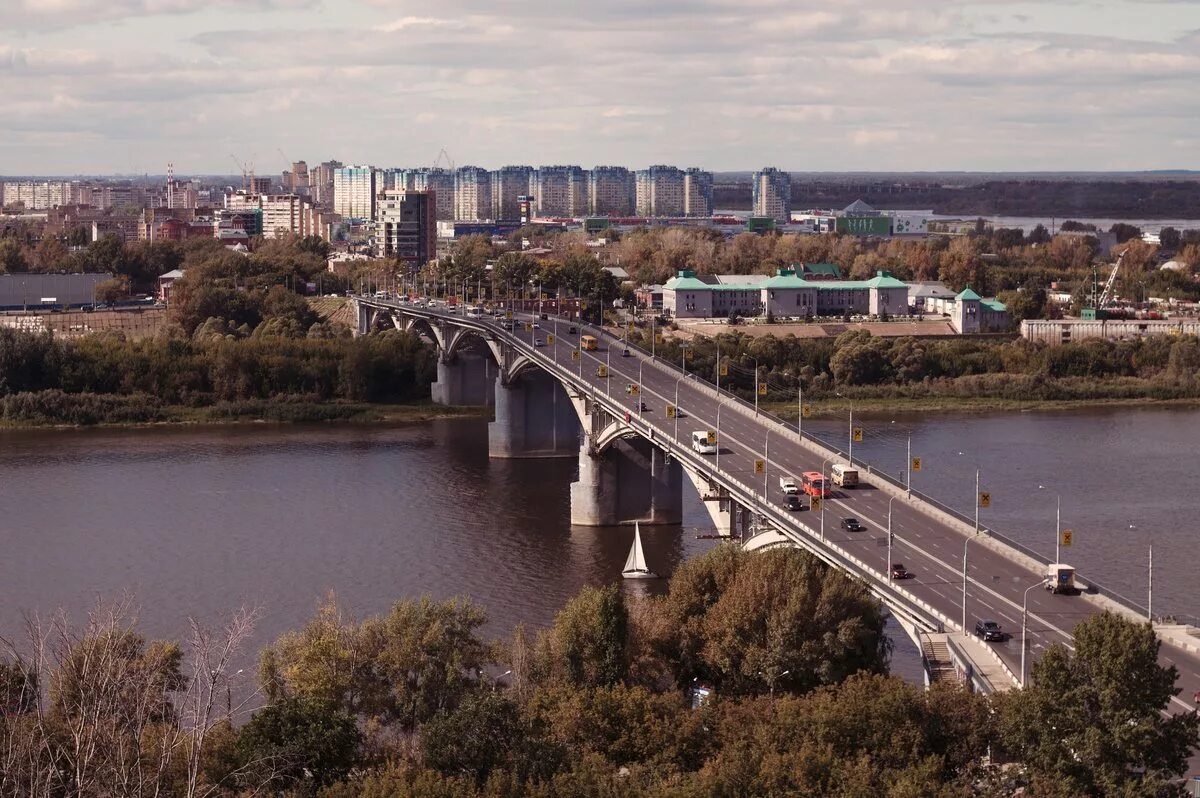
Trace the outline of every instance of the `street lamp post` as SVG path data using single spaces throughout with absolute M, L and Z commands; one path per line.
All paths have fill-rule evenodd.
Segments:
M 721 448 L 720 420 L 721 416 L 721 410 L 724 403 L 718 397 L 717 420 L 717 424 L 716 435 L 717 433 L 715 460 L 715 468 L 719 473 L 719 459 Z
M 1061 562 L 1061 554 L 1060 550 L 1061 544 L 1061 494 L 1056 494 L 1056 518 L 1055 541 L 1055 563 Z M 1045 489 L 1045 486 L 1039 484 L 1038 489 Z
M 675 426 L 674 437 L 677 444 L 679 440 L 679 432 L 678 428 L 680 411 L 679 400 L 680 384 L 683 378 L 684 377 L 679 377 L 676 382 L 675 403 Z
M 889 498 L 887 521 L 887 562 L 885 565 L 889 584 L 892 580 L 892 551 L 893 543 L 892 520 L 892 503 L 897 497 L 893 496 Z
M 906 494 L 911 496 L 911 479 L 913 462 L 912 464 L 911 445 L 911 432 L 907 437 L 907 462 L 905 474 L 906 478 Z
M 764 505 L 768 500 L 768 475 L 769 453 L 769 439 L 770 429 L 768 426 L 765 432 L 764 447 L 763 470 L 763 497 Z
M 757 358 L 749 357 L 754 363 L 754 384 L 753 382 L 755 415 L 757 417 L 759 410 L 759 385 L 758 381 L 759 377 L 759 362 Z
M 1031 590 L 1045 586 L 1043 580 L 1028 587 L 1024 592 L 1022 604 L 1021 643 L 1020 674 L 1020 685 L 1023 690 L 1026 685 L 1026 665 L 1027 635 L 1027 602 L 1028 594 Z
M 821 466 L 821 486 L 820 490 L 821 496 L 820 538 L 823 542 L 825 539 L 825 524 L 824 524 L 826 500 L 826 488 L 827 482 L 825 476 L 825 467 L 832 461 L 833 457 L 829 457 L 824 459 Z
M 967 604 L 968 556 L 968 546 L 975 536 L 968 536 L 964 541 L 962 564 L 962 630 L 964 634 L 967 632 Z
M 803 387 L 802 382 L 798 381 L 798 412 L 797 431 L 799 437 L 803 438 L 802 424 L 803 412 Z

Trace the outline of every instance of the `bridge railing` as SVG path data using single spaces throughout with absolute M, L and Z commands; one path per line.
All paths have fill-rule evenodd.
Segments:
M 610 332 L 607 328 L 584 324 L 588 328 L 637 351 L 669 369 L 694 380 L 694 384 L 701 385 L 724 399 L 731 400 L 745 412 L 752 414 L 801 440 L 817 445 L 832 455 L 863 469 L 871 476 L 886 482 L 932 508 L 974 528 L 974 518 L 919 490 L 915 490 L 886 472 L 859 458 L 851 458 L 849 454 L 827 438 L 813 433 L 803 431 L 801 423 L 792 424 L 773 414 L 754 405 L 731 391 L 717 388 L 706 379 L 693 372 L 688 372 L 678 364 Z M 1080 579 L 1090 590 L 1144 616 L 1148 614 L 1147 606 L 1091 578 L 1080 574 Z M 1048 563 L 1052 560 L 1041 552 L 993 528 L 980 524 L 979 532 L 1040 563 Z M 1171 614 L 1171 618 L 1194 625 L 1200 620 L 1190 616 Z
M 727 390 L 718 388 L 696 373 L 687 371 L 679 365 L 617 335 L 606 328 L 578 320 L 572 320 L 559 317 L 560 321 L 585 328 L 612 343 L 619 343 L 652 358 L 654 362 L 691 380 L 690 384 L 706 391 L 722 401 L 731 401 L 744 413 L 771 424 L 779 431 L 804 444 L 817 447 L 831 456 L 860 467 L 871 477 L 885 482 L 931 508 L 974 529 L 974 518 L 921 491 L 912 489 L 898 479 L 858 458 L 852 458 L 836 444 L 817 434 L 803 431 L 800 424 L 792 424 Z M 456 312 L 399 305 L 379 300 L 368 299 L 372 303 L 432 316 L 450 316 L 457 322 L 488 331 L 507 335 L 534 356 L 541 354 L 518 336 L 499 327 L 492 318 L 470 319 Z M 1148 613 L 1145 605 L 1081 574 L 1080 579 L 1094 593 L 1109 599 L 1142 616 Z M 980 533 L 1039 563 L 1051 561 L 1044 554 L 988 526 L 979 524 Z M 1172 613 L 1171 618 L 1195 625 L 1199 619 Z M 558 370 L 573 382 L 578 382 L 577 376 L 559 366 Z M 543 356 L 546 363 L 557 363 Z M 586 382 L 587 390 L 596 390 Z

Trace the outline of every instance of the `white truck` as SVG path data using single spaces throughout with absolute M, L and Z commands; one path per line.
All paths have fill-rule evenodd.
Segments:
M 835 485 L 844 488 L 851 488 L 859 485 L 859 474 L 857 468 L 851 465 L 843 464 L 832 464 L 831 471 L 832 480 Z
M 794 477 L 787 475 L 779 477 L 779 485 L 783 494 L 788 495 L 798 495 L 800 491 L 797 483 Z
M 694 451 L 700 454 L 718 454 L 717 433 L 710 430 L 702 430 L 692 432 L 692 447 Z
M 1057 563 L 1047 565 L 1044 584 L 1046 589 L 1055 594 L 1062 594 L 1073 595 L 1079 592 L 1075 585 L 1075 568 L 1069 565 Z

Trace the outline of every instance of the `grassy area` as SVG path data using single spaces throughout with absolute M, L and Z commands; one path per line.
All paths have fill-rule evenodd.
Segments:
M 76 410 L 66 413 L 31 413 L 0 419 L 0 428 L 72 427 L 82 426 L 135 426 L 270 423 L 276 424 L 330 422 L 369 424 L 404 424 L 419 423 L 441 418 L 490 416 L 491 410 L 486 407 L 446 407 L 430 403 L 410 404 L 386 404 L 281 400 L 227 401 L 200 407 L 173 405 L 140 406 L 132 413 L 127 403 L 116 402 L 80 413 Z
M 896 412 L 909 413 L 1032 411 L 1068 410 L 1101 407 L 1162 406 L 1200 407 L 1200 399 L 1161 399 L 1143 398 L 1121 399 L 1031 400 L 1016 400 L 1004 398 L 968 397 L 902 397 L 893 399 L 875 398 L 854 399 L 852 403 L 856 411 L 868 413 Z M 851 405 L 851 400 L 836 398 L 831 400 L 808 401 L 812 417 L 832 416 L 846 413 Z M 795 420 L 797 413 L 796 404 L 771 402 L 762 405 L 770 412 L 786 420 Z

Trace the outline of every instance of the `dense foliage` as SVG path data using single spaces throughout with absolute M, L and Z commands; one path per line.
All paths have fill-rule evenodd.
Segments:
M 864 330 L 850 330 L 832 339 L 748 335 L 739 331 L 685 342 L 668 338 L 655 346 L 659 355 L 678 363 L 688 349 L 688 370 L 714 383 L 718 373 L 718 354 L 728 371 L 720 386 L 752 397 L 756 364 L 769 387 L 768 399 L 795 405 L 800 388 L 808 399 L 830 398 L 836 392 L 852 398 L 993 398 L 1018 400 L 1157 399 L 1194 398 L 1200 396 L 1200 341 L 1194 336 L 1155 336 L 1119 341 L 1092 339 L 1053 346 L 1022 340 L 968 340 L 960 338 L 925 339 L 876 337 Z M 651 328 L 641 329 L 639 343 L 649 350 Z
M 191 339 L 167 336 L 131 341 L 104 335 L 70 340 L 0 328 L 0 420 L 35 423 L 95 423 L 103 421 L 153 421 L 162 417 L 164 406 L 211 407 L 224 416 L 258 415 L 267 399 L 278 405 L 321 402 L 403 402 L 427 398 L 434 366 L 430 348 L 414 336 L 396 331 L 360 338 L 300 339 L 257 337 L 242 339 L 213 332 L 211 324 Z
M 237 726 L 229 684 L 237 644 L 252 628 L 234 618 L 224 636 L 196 627 L 187 646 L 142 639 L 119 613 L 93 619 L 80 634 L 58 621 L 52 634 L 35 639 L 33 661 L 10 649 L 0 661 L 0 793 L 21 798 L 48 795 L 201 795 L 215 798 L 266 794 L 435 798 L 516 798 L 520 796 L 866 796 L 1121 796 L 1170 794 L 1169 782 L 1199 742 L 1196 713 L 1163 717 L 1174 690 L 1175 670 L 1158 665 L 1158 644 L 1149 626 L 1104 613 L 1079 624 L 1074 653 L 1053 646 L 1034 667 L 1029 689 L 990 699 L 941 683 L 926 691 L 887 674 L 882 612 L 866 588 L 794 549 L 752 554 L 722 546 L 680 568 L 662 598 L 627 598 L 617 587 L 584 589 L 532 641 L 520 627 L 506 643 L 486 643 L 478 634 L 485 617 L 470 601 L 403 600 L 385 616 L 355 621 L 330 597 L 310 622 L 261 652 L 260 673 L 264 702 Z M 712 692 L 698 707 L 690 699 L 697 684 Z

